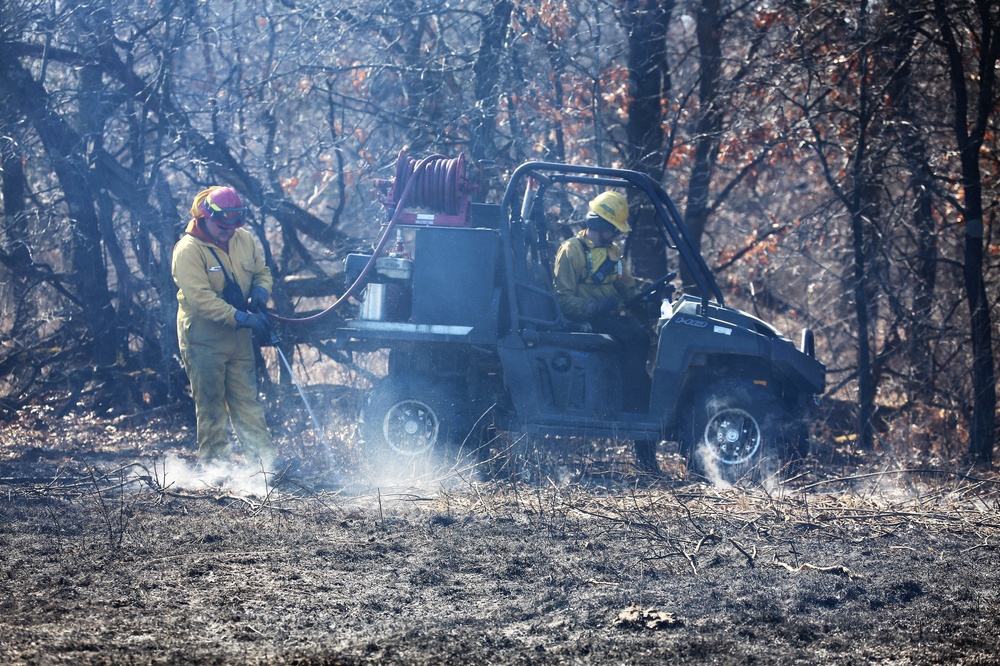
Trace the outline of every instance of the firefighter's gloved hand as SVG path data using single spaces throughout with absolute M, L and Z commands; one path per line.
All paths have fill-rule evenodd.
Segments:
M 266 289 L 260 286 L 254 286 L 250 292 L 248 308 L 251 312 L 262 312 L 268 301 L 269 295 Z
M 609 316 L 617 313 L 619 307 L 619 303 L 617 299 L 609 296 L 588 304 L 588 314 L 591 316 Z
M 270 322 L 265 315 L 240 311 L 236 311 L 235 316 L 237 324 L 237 328 L 249 328 L 259 335 L 266 337 L 270 334 L 271 328 Z

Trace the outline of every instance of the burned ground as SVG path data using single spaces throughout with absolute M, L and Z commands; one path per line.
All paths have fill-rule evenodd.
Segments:
M 666 457 L 667 478 L 654 483 L 631 473 L 626 452 L 610 446 L 609 465 L 591 463 L 584 474 L 570 458 L 529 478 L 479 481 L 465 470 L 403 483 L 370 485 L 348 442 L 334 442 L 334 458 L 305 460 L 295 476 L 260 494 L 182 476 L 193 455 L 193 428 L 179 415 L 123 421 L 59 417 L 39 411 L 5 427 L 0 457 L 0 600 L 0 661 L 13 664 L 432 663 L 768 663 L 991 664 L 1000 661 L 999 479 L 992 475 L 901 473 L 883 456 L 812 468 L 780 487 L 717 488 L 687 481 L 678 462 Z M 300 433 L 281 443 L 308 458 L 312 449 Z

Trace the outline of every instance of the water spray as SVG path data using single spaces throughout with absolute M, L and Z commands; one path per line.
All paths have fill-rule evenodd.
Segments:
M 290 377 L 300 396 L 320 441 L 329 456 L 329 443 L 325 437 L 325 433 L 314 413 L 301 385 L 296 376 L 289 361 L 280 346 L 280 339 L 273 327 L 270 331 L 270 341 L 288 372 Z

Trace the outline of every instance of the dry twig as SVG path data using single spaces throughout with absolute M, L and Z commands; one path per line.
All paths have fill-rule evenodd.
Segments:
M 809 563 L 804 563 L 796 567 L 783 562 L 774 557 L 771 564 L 783 568 L 792 573 L 801 573 L 802 571 L 809 570 L 824 573 L 829 573 L 850 578 L 856 577 L 847 567 L 842 565 L 824 566 L 820 566 Z

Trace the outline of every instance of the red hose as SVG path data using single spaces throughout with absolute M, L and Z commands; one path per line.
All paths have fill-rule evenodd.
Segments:
M 461 198 L 468 186 L 465 178 L 466 160 L 464 153 L 451 160 L 440 155 L 432 155 L 418 162 L 401 150 L 396 167 L 396 177 L 393 188 L 394 194 L 414 179 L 418 181 L 408 203 L 417 208 L 425 208 L 442 212 L 449 215 L 457 215 L 461 207 Z M 430 161 L 429 165 L 420 173 L 416 172 L 415 164 Z M 397 197 L 397 207 L 402 203 L 403 197 Z

